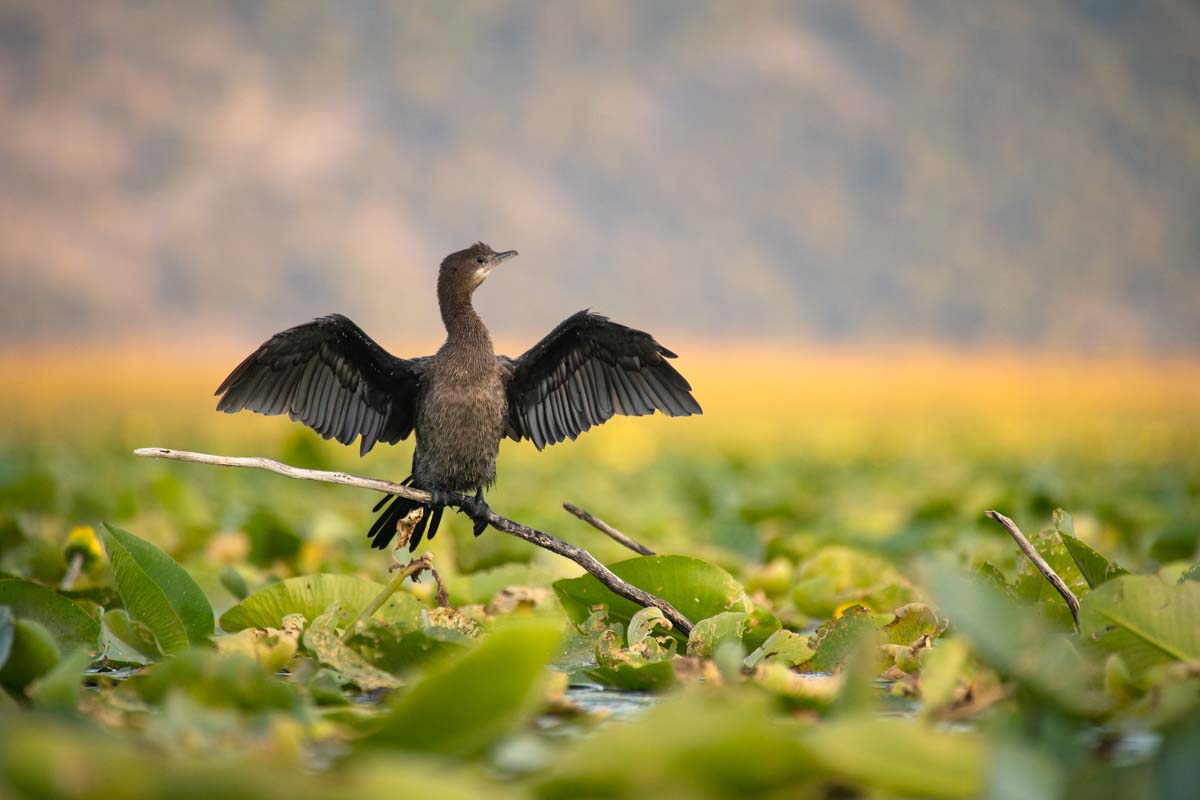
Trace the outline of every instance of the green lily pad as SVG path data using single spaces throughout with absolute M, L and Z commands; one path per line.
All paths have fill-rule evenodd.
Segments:
M 828 621 L 820 626 L 812 638 L 811 643 L 814 653 L 812 657 L 799 665 L 800 671 L 805 673 L 832 672 L 842 667 L 854 650 L 857 642 L 864 636 L 873 635 L 876 630 L 874 619 L 870 611 L 860 606 L 853 606 L 845 611 L 840 618 Z
M 814 651 L 808 637 L 786 630 L 779 630 L 774 633 L 759 647 L 747 656 L 744 663 L 747 668 L 753 668 L 762 663 L 779 663 L 789 667 L 797 666 L 812 657 Z
M 727 611 L 748 611 L 743 587 L 723 569 L 698 559 L 670 555 L 637 557 L 609 565 L 614 573 L 631 584 L 670 603 L 693 623 Z M 610 621 L 627 624 L 642 606 L 614 594 L 590 574 L 581 577 L 556 581 L 552 586 L 569 618 L 578 627 L 590 617 L 592 606 L 603 605 L 608 606 Z
M 726 641 L 732 641 L 741 645 L 748 615 L 744 612 L 725 612 L 702 620 L 696 624 L 688 638 L 687 651 L 688 656 L 710 657 L 719 644 Z
M 214 630 L 213 612 L 203 592 L 187 572 L 160 549 L 124 530 L 105 524 L 101 532 L 107 554 L 112 565 L 116 584 L 124 605 L 132 618 L 146 625 L 154 634 L 162 650 L 167 653 L 181 652 L 191 644 L 206 643 Z
M 1189 582 L 1169 585 L 1155 576 L 1127 575 L 1106 583 L 1081 601 L 1081 634 L 1095 641 L 1102 649 L 1119 655 L 1136 678 L 1153 666 L 1172 661 L 1200 661 L 1200 584 Z
M 225 612 L 220 619 L 221 628 L 228 632 L 236 632 L 249 627 L 270 628 L 281 628 L 285 616 L 301 613 L 310 622 L 322 614 L 335 601 L 354 619 L 385 587 L 381 584 L 351 575 L 318 574 L 292 578 L 265 586 Z M 376 618 L 392 624 L 417 626 L 421 605 L 414 597 L 402 591 L 394 593 L 376 613 Z
M 33 620 L 50 632 L 60 649 L 65 651 L 78 648 L 95 649 L 100 628 L 95 620 L 76 604 L 53 590 L 39 584 L 17 579 L 2 579 L 0 583 L 0 606 L 9 606 L 15 618 Z
M 555 621 L 543 618 L 527 617 L 512 620 L 489 635 L 467 654 L 437 666 L 397 699 L 379 730 L 367 740 L 368 745 L 397 749 L 464 755 L 475 754 L 485 749 L 520 722 L 540 700 L 547 665 L 557 652 L 562 638 L 561 626 Z
M 342 616 L 339 603 L 335 600 L 326 611 L 312 620 L 304 632 L 302 639 L 305 648 L 323 664 L 332 668 L 364 691 L 396 688 L 403 685 L 403 680 L 374 666 L 349 646 L 341 641 L 337 628 L 339 620 L 348 625 L 354 618 L 349 615 Z

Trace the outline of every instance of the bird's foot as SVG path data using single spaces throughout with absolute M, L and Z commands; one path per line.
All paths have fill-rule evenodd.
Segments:
M 482 534 L 490 523 L 491 510 L 484 498 L 482 490 L 478 490 L 475 496 L 463 504 L 460 510 L 471 518 L 474 522 L 473 531 L 476 537 Z

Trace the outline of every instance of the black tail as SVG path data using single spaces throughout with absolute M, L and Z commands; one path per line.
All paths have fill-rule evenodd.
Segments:
M 397 532 L 397 524 L 416 508 L 423 507 L 425 512 L 413 531 L 409 544 L 409 552 L 415 551 L 424 536 L 431 540 L 437 532 L 444 509 L 442 506 L 431 506 L 399 496 L 387 495 L 376 504 L 373 511 L 383 510 L 370 529 L 368 536 L 372 541 L 371 548 L 386 549 Z M 403 481 L 401 485 L 411 485 L 411 476 Z

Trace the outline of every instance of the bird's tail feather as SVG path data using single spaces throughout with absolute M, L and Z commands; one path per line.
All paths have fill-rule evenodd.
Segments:
M 431 540 L 439 528 L 444 508 L 439 506 L 431 506 L 399 496 L 388 494 L 374 506 L 373 511 L 378 512 L 383 509 L 369 531 L 368 536 L 372 541 L 371 547 L 385 550 L 396 535 L 398 523 L 406 517 L 410 512 L 419 507 L 424 508 L 425 512 L 413 530 L 409 543 L 410 552 L 415 551 L 424 537 Z M 401 485 L 411 485 L 411 476 L 403 481 Z

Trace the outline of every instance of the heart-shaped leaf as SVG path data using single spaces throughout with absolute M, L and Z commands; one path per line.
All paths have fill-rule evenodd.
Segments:
M 334 601 L 353 619 L 385 589 L 382 584 L 350 575 L 318 574 L 292 578 L 265 586 L 223 614 L 220 619 L 221 629 L 232 633 L 250 627 L 267 628 L 281 628 L 285 616 L 301 613 L 309 623 L 325 612 Z M 404 592 L 395 592 L 375 614 L 375 618 L 394 624 L 413 627 L 418 626 L 421 604 L 414 597 Z
M 618 576 L 637 587 L 668 602 L 694 623 L 727 611 L 748 612 L 744 588 L 723 569 L 698 559 L 683 556 L 667 555 L 637 557 L 610 565 L 610 569 Z M 601 604 L 608 606 L 610 621 L 627 624 L 641 607 L 631 601 L 614 594 L 591 574 L 557 581 L 552 586 L 569 618 L 578 627 L 590 617 L 592 607 Z
M 78 605 L 54 591 L 42 585 L 18 579 L 0 579 L 0 606 L 9 606 L 15 618 L 31 620 L 42 626 L 51 634 L 62 652 L 77 649 L 95 650 L 99 634 L 99 624 Z
M 147 626 L 154 634 L 165 653 L 178 653 L 190 644 L 205 643 L 214 632 L 213 612 L 203 592 L 187 572 L 165 553 L 150 543 L 124 530 L 105 524 L 102 530 L 104 545 L 113 569 L 115 582 L 125 607 L 131 617 Z

